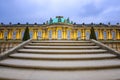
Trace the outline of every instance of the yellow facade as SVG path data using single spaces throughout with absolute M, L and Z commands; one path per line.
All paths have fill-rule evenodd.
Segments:
M 32 32 L 32 34 L 31 38 L 34 39 L 53 39 L 53 40 L 61 38 L 60 39 L 68 40 L 67 39 L 73 40 L 77 40 L 79 38 L 80 40 L 84 40 L 89 39 L 89 35 L 86 34 L 89 33 L 90 35 L 90 31 L 91 27 L 84 26 L 68 25 L 62 24 L 64 25 L 50 25 L 38 26 L 34 26 L 34 25 L 30 27 L 29 28 L 30 32 Z M 112 27 L 104 27 L 106 26 L 98 27 L 96 27 L 98 26 L 94 27 L 96 33 L 97 31 L 97 36 L 98 34 L 97 39 L 100 40 L 105 40 L 105 39 L 104 35 L 105 36 L 104 32 L 106 32 L 106 40 L 120 40 L 120 28 L 116 26 L 114 27 L 110 26 Z M 20 26 L 10 27 L 6 27 L 6 28 L 3 26 L 1 26 L 0 29 L 0 39 L 5 39 L 7 36 L 7 39 L 13 39 L 13 36 L 15 36 L 15 39 L 22 39 L 22 36 L 25 29 L 25 26 Z M 80 37 L 78 36 L 78 32 L 80 32 Z M 7 32 L 7 35 L 5 35 L 5 32 Z M 14 31 L 16 34 L 13 35 Z M 112 32 L 114 32 L 114 36 L 113 34 Z M 57 32 L 60 31 L 60 33 Z M 50 33 L 51 30 L 51 35 Z M 39 33 L 40 31 L 40 35 Z

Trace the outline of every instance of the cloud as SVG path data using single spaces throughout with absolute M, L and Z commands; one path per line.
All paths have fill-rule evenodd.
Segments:
M 114 24 L 118 22 L 120 22 L 119 18 L 120 16 L 120 4 L 119 6 L 120 1 L 118 0 L 110 0 L 112 1 L 106 0 L 1 0 L 0 3 L 0 21 L 6 23 L 12 22 L 15 23 L 19 22 L 24 23 L 28 22 L 31 23 L 37 22 L 38 23 L 42 23 L 49 19 L 50 17 L 54 17 L 60 15 L 61 15 L 67 18 L 68 17 L 70 17 L 70 19 L 78 23 L 83 23 L 81 22 L 89 23 L 93 22 L 97 23 L 101 22 L 106 23 L 110 21 L 111 22 Z

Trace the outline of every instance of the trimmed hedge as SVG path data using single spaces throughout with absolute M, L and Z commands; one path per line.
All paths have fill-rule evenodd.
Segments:
M 29 29 L 30 28 L 26 27 L 23 38 L 22 40 L 25 41 L 29 39 L 30 39 Z
M 91 27 L 90 34 L 90 39 L 92 39 L 97 40 L 95 32 L 93 27 Z

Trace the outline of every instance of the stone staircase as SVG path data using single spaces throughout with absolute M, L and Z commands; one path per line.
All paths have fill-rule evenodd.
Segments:
M 97 80 L 102 78 L 99 76 L 103 76 L 105 74 L 112 75 L 111 78 L 107 76 L 103 77 L 104 80 L 105 79 L 120 79 L 120 77 L 116 74 L 120 73 L 120 61 L 117 57 L 116 55 L 112 54 L 107 50 L 95 44 L 94 42 L 90 41 L 61 41 L 57 40 L 55 41 L 32 41 L 30 42 L 22 48 L 19 49 L 13 53 L 8 56 L 7 58 L 0 61 L 0 71 L 1 71 L 0 75 L 0 79 L 28 79 L 51 80 L 56 79 L 55 76 L 54 76 L 56 72 L 58 79 L 56 80 L 68 80 L 85 79 L 92 80 L 96 79 L 96 76 L 98 76 Z M 81 76 L 71 77 L 70 74 L 76 75 L 81 74 Z M 86 78 L 88 74 L 93 76 L 90 78 Z M 82 74 L 85 72 L 86 72 L 86 77 Z M 24 74 L 23 78 L 22 76 L 20 78 L 20 75 L 23 75 Z M 104 72 L 102 73 L 101 71 L 105 71 L 105 73 Z M 44 75 L 42 76 L 40 78 L 40 75 Z M 67 72 L 67 74 L 65 73 L 63 72 Z M 52 73 L 54 74 L 53 76 Z M 68 76 L 70 77 L 65 77 Z M 45 76 L 46 74 L 46 78 Z

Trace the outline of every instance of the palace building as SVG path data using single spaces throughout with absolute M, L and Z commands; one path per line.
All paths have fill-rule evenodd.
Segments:
M 115 25 L 109 25 L 111 24 L 106 25 L 101 23 L 102 24 L 92 24 L 94 23 L 88 24 L 84 24 L 86 23 L 81 24 L 77 24 L 72 21 L 69 20 L 69 18 L 65 18 L 62 16 L 56 16 L 56 18 L 49 18 L 51 19 L 42 24 L 36 24 L 38 23 L 32 24 L 27 24 L 29 23 L 23 24 L 19 24 L 21 23 L 15 24 L 10 24 L 8 25 L 1 23 L 0 28 L 0 39 L 2 40 L 6 39 L 21 40 L 23 36 L 25 28 L 28 26 L 29 28 L 30 37 L 33 39 L 43 39 L 58 40 L 56 39 L 61 40 L 89 40 L 90 32 L 91 27 L 94 27 L 97 39 L 100 40 L 120 40 L 120 26 L 119 24 Z

